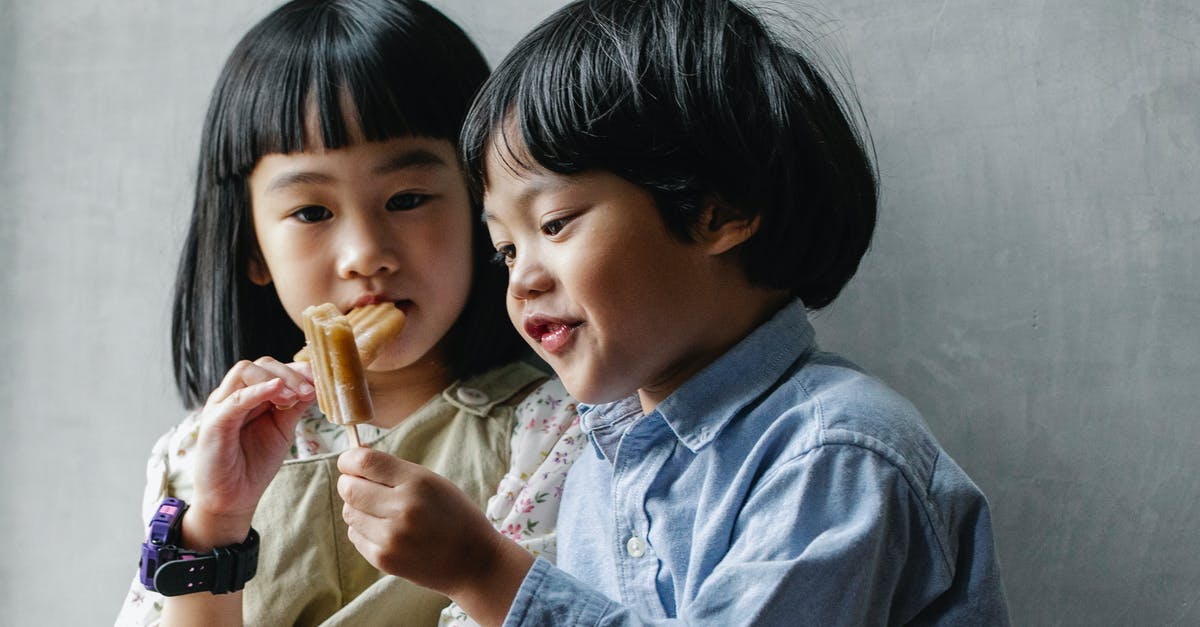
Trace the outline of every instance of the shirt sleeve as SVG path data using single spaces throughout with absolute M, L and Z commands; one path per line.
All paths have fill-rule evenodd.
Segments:
M 144 533 L 163 498 L 168 495 L 187 499 L 191 496 L 193 474 L 190 455 L 199 433 L 199 413 L 194 411 L 155 442 L 146 466 L 146 481 L 142 502 L 142 529 Z M 139 575 L 136 571 L 115 623 L 115 627 L 155 627 L 159 624 L 165 597 L 158 593 L 147 590 L 140 581 Z
M 688 624 L 693 625 L 770 624 L 805 625 L 883 625 L 908 622 L 949 583 L 946 563 L 917 495 L 902 472 L 877 453 L 854 445 L 823 446 L 779 465 L 762 477 L 732 520 L 728 543 L 719 547 L 712 536 L 677 540 L 688 544 L 682 547 L 654 547 L 658 551 L 690 551 L 697 580 L 678 583 L 683 588 L 673 591 L 676 618 L 666 619 L 640 614 L 546 562 L 539 561 L 524 580 L 504 625 L 509 626 L 551 624 L 628 625 Z M 709 566 L 694 563 L 709 559 Z
M 150 518 L 168 489 L 169 477 L 169 451 L 177 429 L 173 429 L 156 441 L 146 465 L 146 481 L 142 503 L 142 513 L 143 531 L 149 524 Z M 140 581 L 139 575 L 136 571 L 115 622 L 115 627 L 142 627 L 157 626 L 160 622 L 164 596 L 157 593 L 147 590 Z

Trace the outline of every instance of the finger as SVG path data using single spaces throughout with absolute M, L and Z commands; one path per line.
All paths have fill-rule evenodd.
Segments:
M 348 535 L 359 551 L 376 567 L 394 574 L 403 567 L 404 556 L 419 554 L 418 545 L 427 539 L 415 528 L 402 525 L 395 519 L 378 518 L 352 508 L 346 505 L 343 510 L 343 516 L 348 526 Z
M 272 379 L 264 382 L 234 390 L 229 396 L 216 403 L 211 403 L 205 407 L 203 421 L 206 429 L 219 428 L 240 429 L 244 424 L 265 413 L 271 406 L 285 401 L 280 395 L 285 388 L 280 379 Z
M 354 475 L 344 474 L 338 478 L 337 485 L 338 492 L 345 504 L 355 512 L 375 518 L 384 518 L 395 514 L 398 508 L 403 507 L 402 496 L 388 487 Z
M 355 475 L 388 487 L 395 487 L 400 483 L 408 472 L 408 467 L 414 465 L 392 455 L 366 447 L 355 447 L 348 449 L 339 456 L 338 463 L 339 470 L 344 474 Z
M 302 361 L 300 362 L 292 362 L 285 365 L 287 367 L 303 377 L 308 381 L 312 382 L 314 377 L 312 370 L 311 362 Z
M 263 356 L 253 362 L 257 369 L 247 369 L 243 374 L 243 381 L 249 384 L 272 377 L 277 377 L 283 381 L 287 390 L 282 394 L 285 399 L 294 397 L 291 403 L 279 407 L 285 408 L 298 402 L 312 400 L 315 396 L 315 388 L 301 373 L 285 364 L 269 356 Z
M 370 539 L 369 537 L 354 527 L 349 527 L 347 531 L 347 536 L 358 552 L 374 567 L 385 572 L 390 572 L 385 566 L 382 559 L 383 551 L 381 547 Z
M 266 382 L 277 378 L 283 381 L 284 387 L 275 405 L 282 407 L 288 407 L 300 401 L 307 401 L 315 398 L 315 390 L 310 382 L 298 371 L 270 357 L 263 357 L 253 362 L 246 360 L 239 361 L 227 372 L 220 385 L 212 392 L 207 400 L 209 404 L 221 402 L 241 388 Z
M 311 403 L 316 401 L 316 395 L 315 382 L 310 363 L 306 362 L 291 362 L 282 366 L 291 373 L 289 381 L 298 382 L 292 388 L 299 395 L 299 403 L 304 406 L 300 409 L 301 414 Z M 288 407 L 281 407 L 281 409 L 291 409 Z
M 245 386 L 242 377 L 244 371 L 249 368 L 253 367 L 253 363 L 248 360 L 240 360 L 231 367 L 226 373 L 221 382 L 210 394 L 206 400 L 206 405 L 219 403 L 230 395 L 235 389 Z
M 209 404 L 222 402 L 241 388 L 267 382 L 273 379 L 287 377 L 295 378 L 295 370 L 283 368 L 287 373 L 281 372 L 277 373 L 256 362 L 241 360 L 234 365 L 226 374 L 221 383 L 210 395 L 207 401 Z M 299 399 L 293 389 L 281 396 L 284 405 L 290 404 Z
M 315 403 L 315 399 L 301 400 L 290 406 L 280 406 L 276 405 L 274 413 L 275 423 L 282 436 L 290 439 L 295 437 L 295 429 L 297 424 L 311 406 Z

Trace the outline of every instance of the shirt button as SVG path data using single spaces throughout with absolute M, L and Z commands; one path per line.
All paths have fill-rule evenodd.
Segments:
M 478 406 L 486 404 L 490 399 L 485 393 L 477 389 L 468 387 L 459 387 L 456 391 L 456 395 L 459 401 L 470 406 Z
M 646 547 L 645 542 L 640 538 L 636 536 L 631 536 L 627 542 L 626 548 L 628 553 L 631 557 L 638 558 L 642 557 L 645 553 Z

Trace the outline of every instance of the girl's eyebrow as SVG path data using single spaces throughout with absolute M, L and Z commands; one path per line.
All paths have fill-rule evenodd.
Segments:
M 371 170 L 374 175 L 384 175 L 410 168 L 427 168 L 444 167 L 447 162 L 433 152 L 423 149 L 411 149 L 399 152 L 383 160 Z M 334 182 L 335 178 L 328 174 L 316 171 L 298 170 L 284 173 L 272 180 L 265 190 L 266 193 L 275 192 L 296 185 L 311 185 L 328 184 Z
M 309 171 L 290 171 L 274 178 L 266 188 L 264 193 L 270 193 L 285 189 L 297 185 L 311 184 L 313 185 L 322 184 L 327 184 L 333 182 L 334 177 L 324 173 Z

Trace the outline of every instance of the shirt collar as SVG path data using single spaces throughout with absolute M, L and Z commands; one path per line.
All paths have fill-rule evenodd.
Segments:
M 807 312 L 800 300 L 794 300 L 724 354 L 687 381 L 659 404 L 651 415 L 659 414 L 685 446 L 694 452 L 711 442 L 741 409 L 755 400 L 789 370 L 794 363 L 815 348 L 815 333 L 807 318 Z M 578 404 L 582 430 L 588 435 L 601 458 L 612 451 L 627 427 L 641 417 L 640 402 L 635 394 L 622 400 L 598 405 Z

